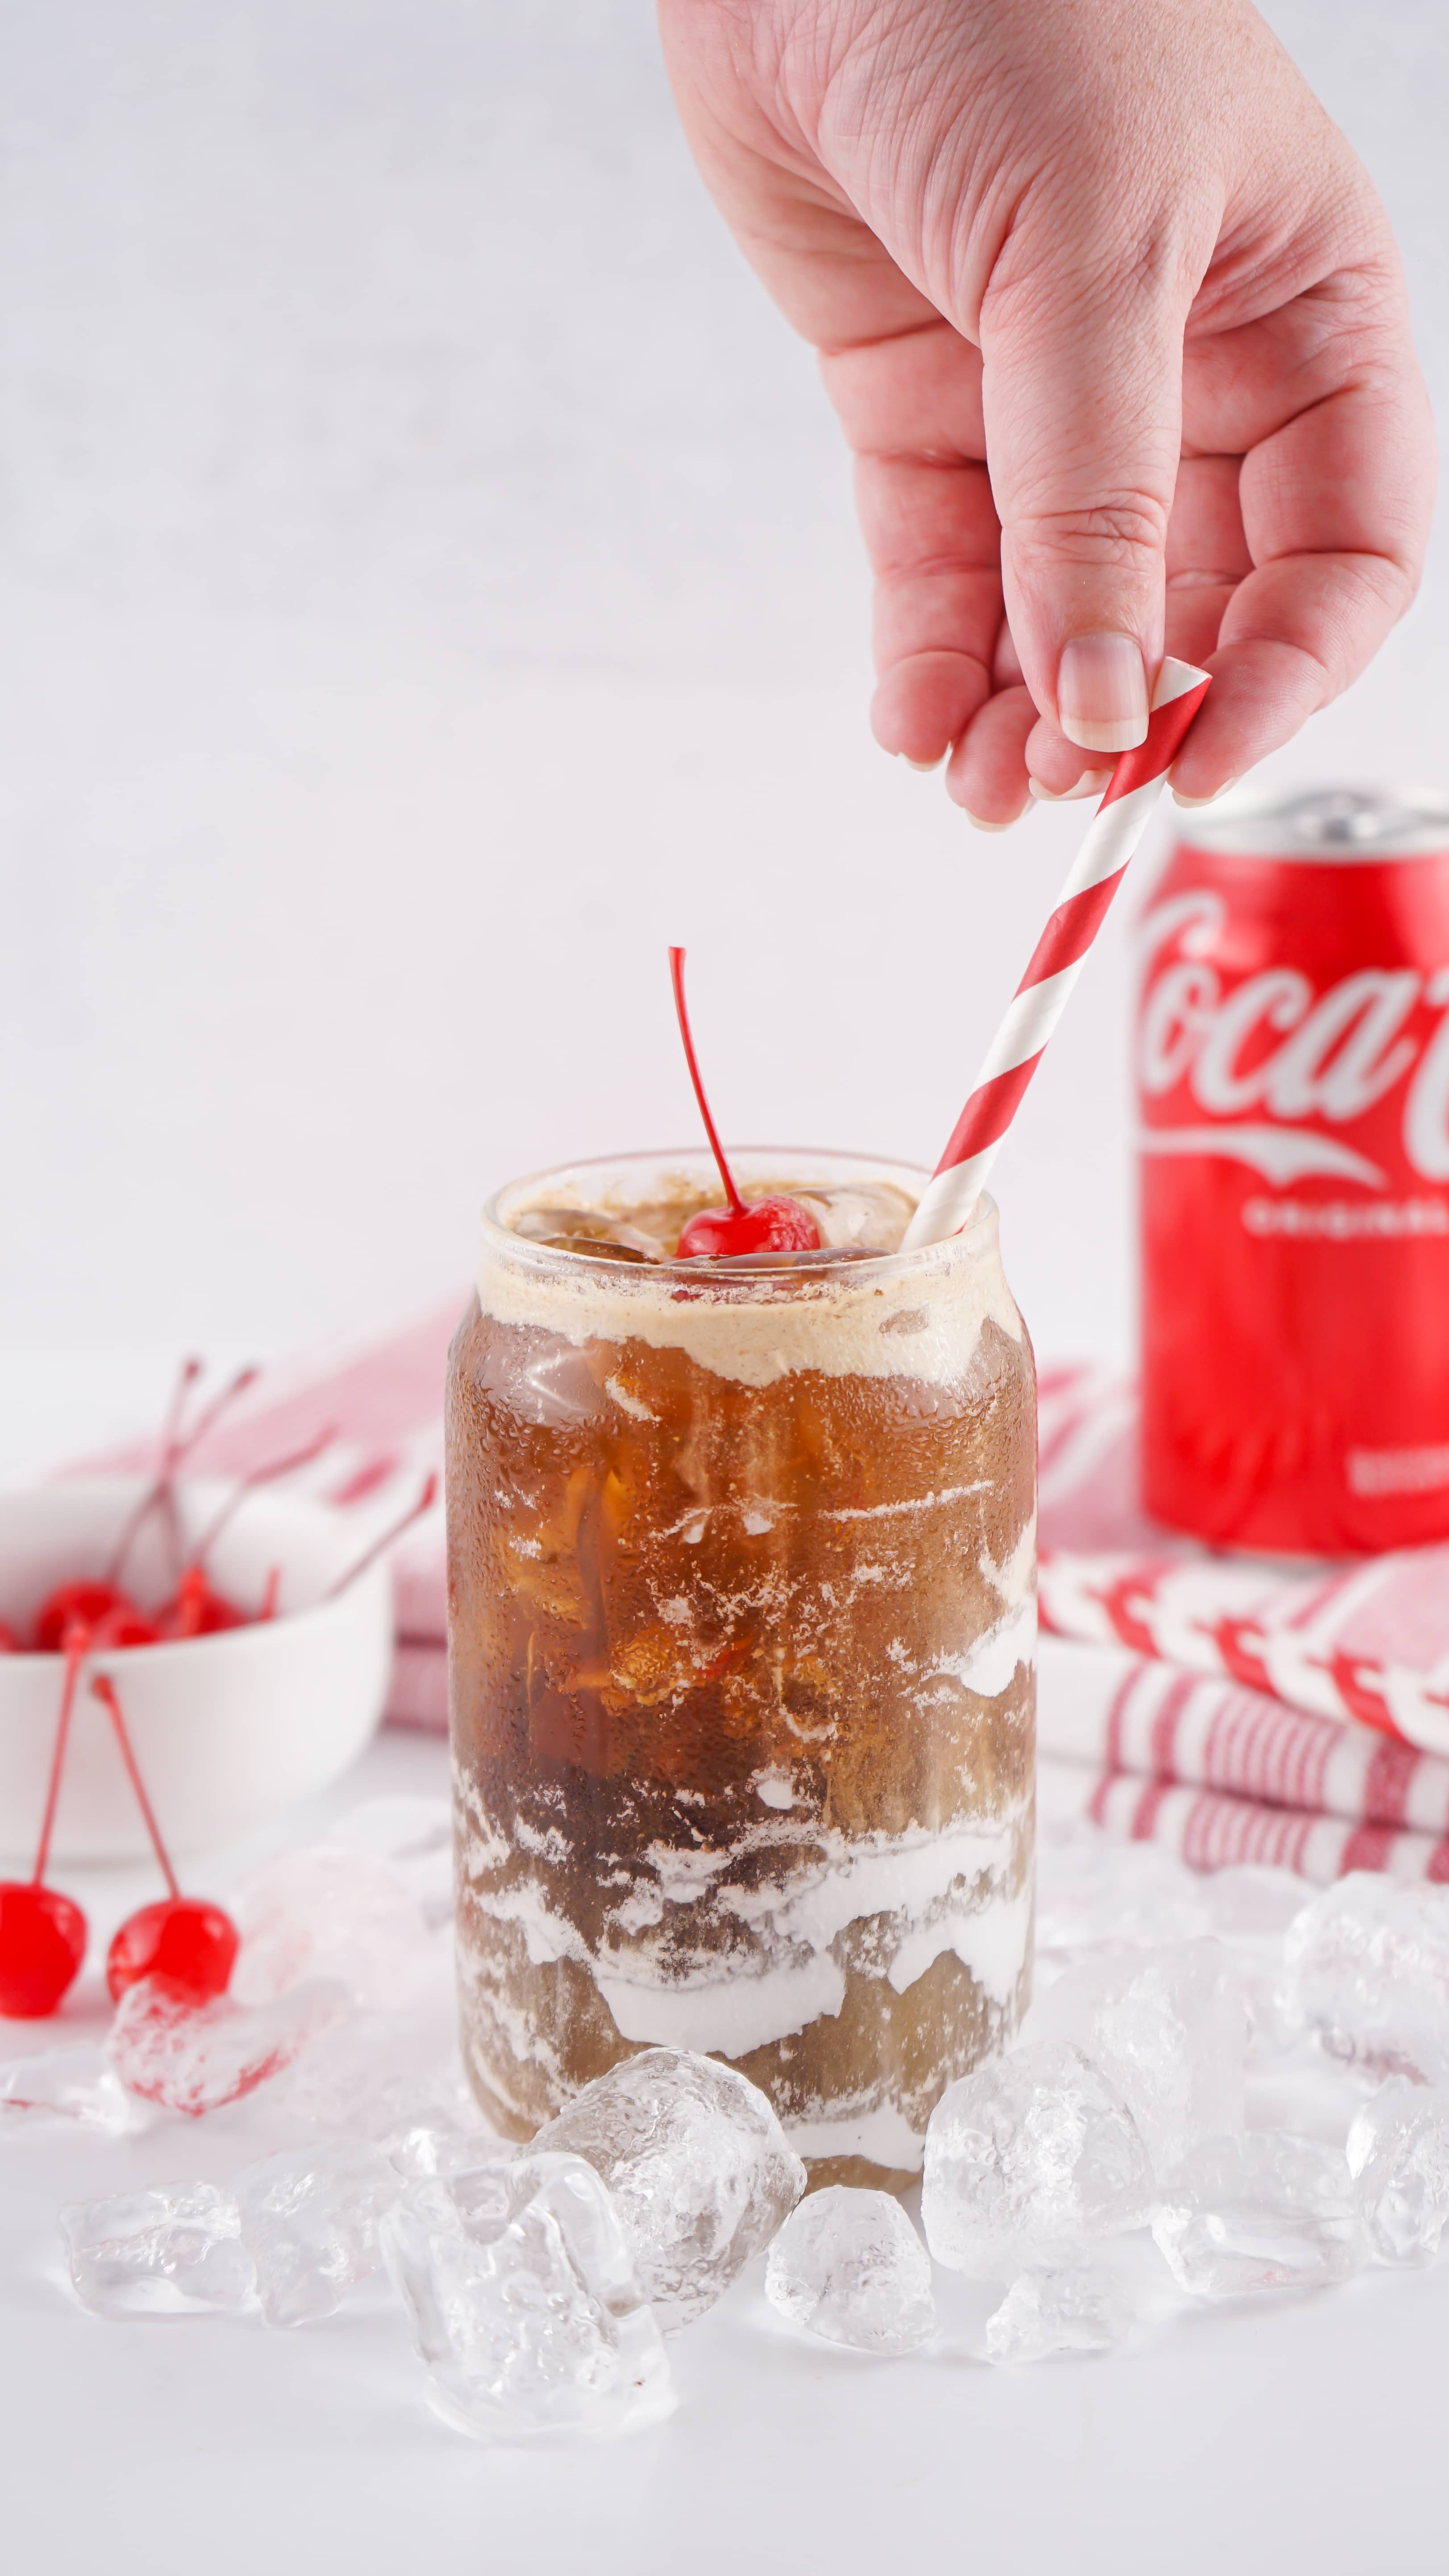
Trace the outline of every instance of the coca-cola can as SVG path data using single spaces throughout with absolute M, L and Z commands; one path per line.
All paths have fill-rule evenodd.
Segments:
M 1143 916 L 1137 1040 L 1142 1271 L 1143 1502 L 1154 1518 L 1222 1545 L 1319 1555 L 1382 1549 L 1449 1538 L 1449 803 L 1330 789 L 1205 817 L 1178 841 Z

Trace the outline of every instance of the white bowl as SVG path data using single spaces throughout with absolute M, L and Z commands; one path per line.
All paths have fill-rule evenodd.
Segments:
M 275 1619 L 195 1639 L 96 1654 L 80 1682 L 50 1864 L 149 1857 L 151 1848 L 106 1712 L 86 1686 L 91 1670 L 111 1677 L 162 1834 L 176 1855 L 224 1842 L 284 1804 L 323 1788 L 349 1766 L 379 1724 L 389 1679 L 393 1633 L 391 1576 L 385 1561 L 372 1566 L 333 1601 L 323 1597 L 363 1552 L 367 1533 L 325 1504 L 258 1491 L 247 1498 L 210 1553 L 207 1568 L 217 1588 L 248 1611 L 259 1608 L 271 1568 L 283 1570 Z M 114 1478 L 0 1492 L 0 1616 L 23 1638 L 47 1595 L 63 1581 L 99 1578 L 147 1480 Z M 0 1654 L 0 1853 L 6 1866 L 32 1866 L 46 1792 L 63 1668 L 59 1655 Z M 148 1609 L 175 1589 L 158 1517 L 154 1513 L 128 1559 L 123 1581 Z M 184 1534 L 199 1534 L 232 1489 L 200 1481 L 182 1487 L 179 1498 Z

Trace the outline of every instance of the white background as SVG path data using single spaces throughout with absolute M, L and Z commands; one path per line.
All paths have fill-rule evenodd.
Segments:
M 866 590 L 838 437 L 812 367 L 737 257 L 676 134 L 644 0 L 13 0 L 0 22 L 0 754 L 5 890 L 0 972 L 0 1346 L 87 1349 L 273 1346 L 388 1319 L 466 1275 L 484 1189 L 534 1163 L 694 1132 L 666 994 L 664 941 L 688 941 L 700 1037 L 727 1133 L 848 1144 L 934 1159 L 1082 824 L 1070 810 L 987 840 L 867 736 Z M 1114 921 L 999 1168 L 1008 1264 L 1040 1348 L 1124 1347 L 1130 1332 L 1124 922 Z M 1425 361 L 1442 400 L 1449 363 L 1444 204 L 1449 17 L 1437 0 L 1275 0 L 1269 14 L 1373 168 L 1405 240 Z M 1449 588 L 1437 563 L 1423 602 L 1368 681 L 1276 764 L 1282 774 L 1448 779 Z

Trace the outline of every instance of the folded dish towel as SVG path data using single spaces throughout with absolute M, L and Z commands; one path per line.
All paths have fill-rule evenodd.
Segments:
M 1321 1882 L 1360 1867 L 1417 1877 L 1449 1878 L 1449 1546 L 1436 1546 L 1332 1565 L 1249 1558 L 1207 1549 L 1146 1522 L 1136 1501 L 1136 1402 L 1131 1387 L 1087 1366 L 1045 1369 L 1040 1380 L 1040 1788 L 1044 1816 L 1085 1815 L 1120 1837 L 1163 1842 L 1197 1868 L 1270 1861 Z

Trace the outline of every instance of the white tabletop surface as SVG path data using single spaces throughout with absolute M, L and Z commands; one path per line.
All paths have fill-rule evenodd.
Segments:
M 314 2572 L 654 2576 L 656 2571 L 955 2569 L 1137 2571 L 1395 2576 L 1449 2567 L 1438 2420 L 1449 2331 L 1449 2266 L 1403 2277 L 1376 2271 L 1317 2300 L 1173 2315 L 1125 2357 L 997 2372 L 969 2354 L 990 2299 L 938 2275 L 945 2336 L 929 2355 L 884 2364 L 796 2338 L 767 2309 L 757 2265 L 711 2315 L 671 2345 L 681 2402 L 671 2421 L 614 2447 L 543 2453 L 474 2447 L 431 2417 L 400 2314 L 379 2290 L 327 2321 L 287 2335 L 222 2317 L 104 2324 L 80 2312 L 65 2280 L 56 2220 L 60 2203 L 185 2174 L 219 2177 L 289 2137 L 256 2103 L 121 2142 L 33 2133 L 0 2146 L 0 2565 L 62 2576 L 99 2566 L 144 2576 L 314 2576 Z M 385 1733 L 330 1798 L 282 1825 L 275 1840 L 303 1840 L 330 1816 L 366 1795 L 444 1791 L 442 1744 Z M 6 1413 L 2 1468 L 30 1464 L 71 1436 L 54 1382 L 0 1366 Z M 103 2026 L 92 1983 L 56 2027 L 0 2027 L 0 2057 Z M 125 1874 L 75 1873 L 96 1931 L 151 1889 Z M 207 1875 L 223 1886 L 239 1855 L 219 1855 Z

